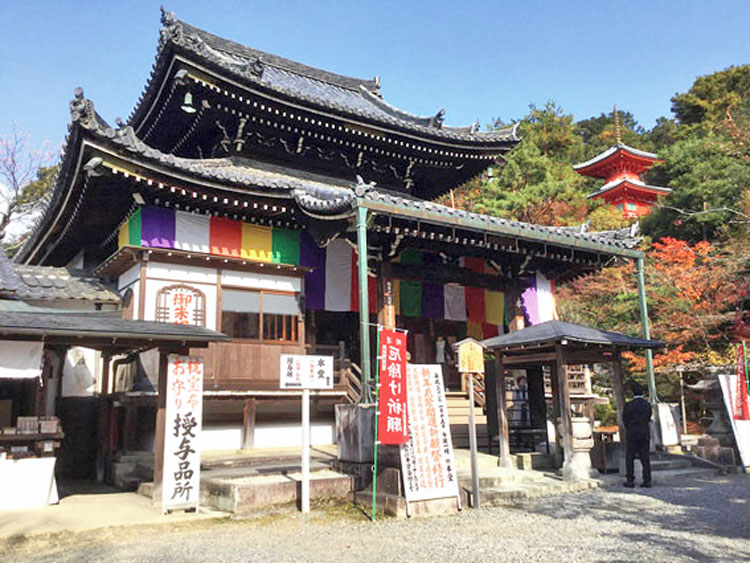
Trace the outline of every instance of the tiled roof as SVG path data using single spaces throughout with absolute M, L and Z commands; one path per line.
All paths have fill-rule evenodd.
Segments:
M 663 346 L 661 342 L 632 337 L 619 333 L 615 333 L 575 324 L 561 321 L 547 321 L 524 329 L 484 340 L 481 344 L 490 349 L 498 349 L 556 342 L 567 341 L 585 344 L 606 345 L 630 349 L 651 349 Z
M 574 170 L 583 169 L 597 163 L 605 160 L 620 150 L 622 150 L 631 154 L 644 158 L 658 160 L 658 155 L 649 152 L 636 149 L 622 143 L 617 143 L 605 151 L 599 154 L 587 161 L 577 164 L 573 166 Z
M 120 297 L 116 292 L 109 288 L 96 278 L 72 273 L 67 268 L 44 266 L 36 266 L 13 264 L 12 267 L 15 275 L 19 282 L 15 294 L 18 298 L 29 301 L 34 300 L 50 301 L 55 300 L 119 303 Z
M 21 280 L 18 278 L 13 270 L 13 265 L 9 260 L 4 250 L 0 247 L 0 296 L 15 295 L 21 286 Z
M 217 36 L 178 20 L 174 15 L 163 11 L 160 47 L 152 75 L 141 98 L 130 119 L 131 123 L 139 119 L 145 99 L 149 97 L 149 90 L 156 75 L 166 63 L 164 56 L 170 45 L 185 51 L 199 60 L 250 86 L 258 86 L 303 102 L 384 125 L 416 132 L 432 137 L 467 141 L 479 144 L 506 143 L 519 141 L 515 126 L 495 131 L 480 132 L 477 124 L 465 127 L 452 127 L 443 125 L 444 109 L 439 110 L 434 116 L 417 116 L 398 109 L 383 101 L 380 92 L 379 80 L 365 80 L 339 75 L 260 51 Z
M 595 192 L 593 192 L 586 197 L 591 198 L 599 196 L 607 192 L 615 190 L 619 185 L 627 184 L 633 185 L 634 187 L 652 191 L 656 191 L 665 194 L 673 192 L 671 188 L 648 185 L 639 180 L 629 179 L 621 179 L 605 184 Z
M 634 248 L 641 240 L 637 235 L 637 227 L 629 227 L 621 230 L 597 232 L 589 232 L 586 224 L 575 227 L 544 226 L 516 221 L 493 216 L 474 213 L 415 198 L 396 192 L 375 187 L 363 186 L 360 190 L 364 199 L 375 202 L 384 202 L 403 209 L 430 212 L 446 218 L 447 221 L 452 218 L 461 219 L 503 227 L 531 233 L 543 233 L 568 238 L 572 241 L 579 240 L 607 246 L 628 249 Z

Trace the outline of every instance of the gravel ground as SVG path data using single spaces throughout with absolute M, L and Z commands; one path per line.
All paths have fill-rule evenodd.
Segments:
M 121 527 L 77 534 L 11 539 L 0 545 L 0 559 L 7 561 L 112 561 L 116 562 L 169 561 L 361 561 L 386 559 L 396 561 L 645 561 L 750 561 L 750 478 L 743 475 L 719 477 L 708 476 L 685 478 L 651 490 L 614 488 L 538 499 L 514 506 L 467 510 L 454 516 L 408 521 L 382 518 L 376 523 L 367 522 L 362 512 L 350 506 L 326 504 L 314 506 L 311 515 L 305 518 L 288 507 L 244 520 L 229 519 L 150 528 Z

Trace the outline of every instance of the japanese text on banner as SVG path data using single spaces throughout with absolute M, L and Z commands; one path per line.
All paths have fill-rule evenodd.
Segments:
M 408 416 L 409 440 L 400 446 L 400 450 L 405 496 L 408 501 L 413 501 L 455 496 L 459 494 L 457 475 L 456 471 L 441 369 L 441 365 L 417 365 L 407 364 L 406 376 L 408 389 Z
M 164 509 L 190 507 L 197 507 L 199 499 L 200 465 L 200 451 L 199 442 L 202 423 L 203 358 L 191 356 L 170 355 L 168 359 L 166 409 L 166 417 L 163 474 L 162 505 Z
M 379 356 L 379 371 L 380 385 L 378 395 L 378 439 L 381 444 L 394 445 L 405 443 L 409 436 L 407 420 L 406 347 L 406 334 L 389 329 L 381 328 L 379 338 L 380 345 Z

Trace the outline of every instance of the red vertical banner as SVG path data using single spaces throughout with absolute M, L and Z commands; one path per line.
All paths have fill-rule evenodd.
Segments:
M 380 444 L 395 445 L 404 443 L 408 440 L 407 409 L 406 362 L 406 333 L 380 327 L 379 332 L 379 376 L 380 384 L 378 396 L 378 438 Z
M 743 342 L 738 347 L 737 363 L 735 403 L 734 407 L 734 420 L 750 420 L 750 406 L 748 403 L 748 389 L 747 380 L 748 376 L 745 359 L 745 347 Z

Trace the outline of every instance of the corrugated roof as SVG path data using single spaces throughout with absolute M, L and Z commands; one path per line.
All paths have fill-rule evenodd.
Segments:
M 124 319 L 116 316 L 92 312 L 83 313 L 61 312 L 53 315 L 46 312 L 26 312 L 4 311 L 0 318 L 0 334 L 36 336 L 48 335 L 61 336 L 130 339 L 142 339 L 156 341 L 179 341 L 200 342 L 227 341 L 232 340 L 229 336 L 203 327 Z

